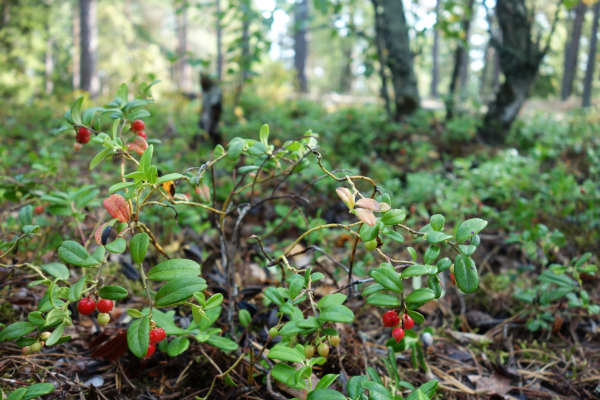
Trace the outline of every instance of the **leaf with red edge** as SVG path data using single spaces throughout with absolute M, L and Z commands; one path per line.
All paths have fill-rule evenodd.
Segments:
M 117 221 L 117 218 L 114 219 L 103 224 L 96 230 L 95 235 L 95 239 L 98 244 L 102 246 L 106 244 L 106 238 L 110 232 L 110 230 L 106 231 L 107 227 L 113 227 L 115 222 Z
M 114 194 L 109 197 L 102 202 L 104 206 L 112 217 L 117 219 L 121 222 L 129 222 L 130 218 L 130 210 L 128 202 L 120 195 Z

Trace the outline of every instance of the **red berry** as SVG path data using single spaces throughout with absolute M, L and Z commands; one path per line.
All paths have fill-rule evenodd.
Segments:
M 397 343 L 404 338 L 404 330 L 401 328 L 395 328 L 394 330 L 393 328 L 392 335 L 394 339 L 395 339 Z
M 137 133 L 137 135 L 144 138 L 145 139 L 147 139 L 147 136 L 145 132 L 143 131 L 141 131 Z
M 149 334 L 149 338 L 150 342 L 156 344 L 160 342 L 166 338 L 166 332 L 161 328 L 158 328 L 151 330 Z
M 452 273 L 450 273 L 450 279 L 453 285 L 456 285 L 456 279 L 454 274 Z
M 87 144 L 89 142 L 90 138 L 90 136 L 83 136 L 77 135 L 76 137 L 76 141 L 81 144 Z
M 110 300 L 104 299 L 100 299 L 97 304 L 97 308 L 100 313 L 107 313 L 113 310 L 113 302 Z
M 585 190 L 583 187 L 581 188 L 580 189 L 581 194 L 585 194 Z
M 403 321 L 404 329 L 412 329 L 414 325 L 414 321 L 408 314 L 404 314 L 403 317 Z
M 78 152 L 82 149 L 82 144 L 78 143 L 74 143 L 73 146 L 74 150 Z
M 80 314 L 85 315 L 89 315 L 93 313 L 96 308 L 96 304 L 94 300 L 91 298 L 83 298 L 78 304 L 78 310 Z
M 44 207 L 40 205 L 36 206 L 35 210 L 34 210 L 36 214 L 40 214 L 43 213 L 44 209 Z
M 383 325 L 386 327 L 392 327 L 397 326 L 400 322 L 400 318 L 395 310 L 391 310 L 384 313 L 383 318 Z
M 136 120 L 132 123 L 131 128 L 132 130 L 137 131 L 143 131 L 145 128 L 145 123 L 141 120 Z
M 147 353 L 144 359 L 147 359 L 151 357 L 154 353 L 156 348 L 154 343 L 149 343 Z
M 90 130 L 89 130 L 85 128 L 81 127 L 78 131 L 78 136 L 83 137 L 89 137 L 91 134 Z

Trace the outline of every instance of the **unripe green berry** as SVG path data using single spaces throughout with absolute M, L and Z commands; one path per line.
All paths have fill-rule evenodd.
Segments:
M 32 353 L 31 346 L 26 346 L 22 348 L 22 354 L 25 355 L 30 355 Z
M 337 347 L 340 343 L 340 338 L 337 334 L 336 336 L 329 336 L 328 339 L 329 344 L 330 344 L 335 347 Z
M 275 337 L 279 335 L 279 332 L 277 328 L 275 327 L 271 327 L 269 331 L 269 335 L 274 338 Z
M 370 251 L 372 251 L 376 249 L 377 247 L 377 240 L 373 240 L 365 242 L 366 249 Z
M 37 353 L 41 351 L 42 346 L 40 342 L 36 342 L 30 346 L 31 353 Z
M 319 355 L 323 357 L 327 357 L 329 353 L 329 348 L 328 344 L 324 343 L 322 343 L 318 346 L 317 350 Z
M 449 269 L 450 269 L 450 273 L 454 274 L 454 264 L 452 264 Z
M 98 323 L 102 326 L 104 326 L 108 324 L 110 320 L 110 318 L 109 314 L 105 313 L 99 313 L 97 319 Z
M 311 359 L 314 355 L 315 351 L 315 347 L 311 345 L 307 345 L 304 349 L 305 358 L 307 359 Z
M 46 340 L 50 337 L 51 333 L 52 332 L 43 332 L 41 335 L 41 339 Z

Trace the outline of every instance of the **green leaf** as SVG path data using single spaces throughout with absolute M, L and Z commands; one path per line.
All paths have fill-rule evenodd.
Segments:
M 58 256 L 63 262 L 77 266 L 82 266 L 83 262 L 90 256 L 82 245 L 74 241 L 63 241 L 61 245 L 58 250 Z
M 22 348 L 33 344 L 38 340 L 34 337 L 22 337 L 18 339 L 17 339 L 15 343 L 17 346 Z
M 156 294 L 155 299 L 155 303 L 157 307 L 164 307 L 188 299 L 196 292 L 202 291 L 207 288 L 206 282 L 203 278 L 187 276 L 189 277 L 178 278 L 170 281 L 161 288 Z
M 112 148 L 106 148 L 98 153 L 91 161 L 89 169 L 90 171 L 107 157 L 113 150 Z
M 368 376 L 361 375 L 359 376 L 355 376 L 349 379 L 346 385 L 346 389 L 349 397 L 353 400 L 357 400 L 361 398 L 361 397 L 364 392 L 364 390 L 361 384 L 368 380 Z
M 0 333 L 0 342 L 7 340 L 13 340 L 21 337 L 26 335 L 30 333 L 36 329 L 35 325 L 29 322 L 25 321 L 21 321 L 10 325 L 3 329 Z
M 434 231 L 442 231 L 443 227 L 444 227 L 445 219 L 442 214 L 436 214 L 432 216 L 431 215 L 430 222 L 431 226 Z
M 239 158 L 243 150 L 244 146 L 246 146 L 246 141 L 240 138 L 236 137 L 231 140 L 228 145 L 228 158 L 232 161 L 237 161 Z
M 272 287 L 265 289 L 265 293 L 264 291 L 265 296 L 275 304 L 281 307 L 285 302 L 285 300 L 281 294 L 278 290 Z
M 440 298 L 442 294 L 442 288 L 441 284 L 437 275 L 433 275 L 428 277 L 428 287 L 434 292 L 435 298 L 436 299 Z
M 63 280 L 68 280 L 70 276 L 68 268 L 64 264 L 58 263 L 52 263 L 48 264 L 44 264 L 40 268 L 49 274 L 54 277 Z
M 123 253 L 126 249 L 126 241 L 122 237 L 118 237 L 112 242 L 107 244 L 105 247 L 110 252 L 118 254 Z M 132 254 L 132 259 L 133 257 L 133 252 Z
M 132 172 L 124 176 L 124 178 L 131 179 L 135 179 L 139 180 L 146 181 L 148 180 L 147 176 L 145 172 L 135 171 L 136 172 Z
M 297 326 L 304 329 L 317 330 L 321 328 L 321 324 L 317 319 L 317 318 L 313 316 L 309 316 L 306 320 L 303 320 L 297 321 Z
M 142 264 L 146 254 L 148 248 L 149 242 L 149 236 L 145 233 L 138 233 L 131 239 L 130 244 L 130 251 L 133 261 L 138 264 Z
M 292 367 L 286 364 L 282 363 L 277 363 L 273 368 L 271 373 L 273 378 L 285 384 L 289 379 L 295 375 L 297 371 Z M 290 387 L 298 389 L 305 389 L 305 384 L 302 382 L 300 382 L 295 385 Z
M 436 265 L 438 272 L 439 273 L 444 271 L 449 268 L 452 264 L 451 260 L 450 259 L 446 257 L 438 261 L 438 262 Z
M 126 188 L 136 185 L 136 183 L 134 182 L 121 182 L 111 186 L 108 191 L 111 193 L 111 194 L 123 189 Z
M 217 307 L 222 303 L 224 298 L 222 294 L 218 293 L 213 295 L 206 301 L 205 306 L 205 310 L 209 310 Z
M 312 368 L 309 366 L 304 366 L 293 375 L 295 376 L 290 377 L 286 383 L 286 385 L 291 386 L 295 385 L 300 382 L 304 382 L 304 379 L 309 379 L 312 374 Z
M 153 154 L 153 145 L 149 145 L 147 149 L 144 152 L 140 159 L 139 164 L 137 170 L 146 174 L 150 166 Z
M 382 267 L 372 270 L 370 274 L 373 279 L 380 284 L 389 290 L 396 293 L 403 293 L 403 286 L 400 274 L 395 271 L 393 267 L 383 267 L 382 263 Z
M 112 286 L 108 285 L 103 287 L 99 290 L 99 294 L 102 299 L 113 300 L 119 300 L 124 298 L 128 296 L 128 292 L 125 288 L 118 286 Z
M 46 395 L 55 391 L 54 385 L 47 383 L 39 383 L 28 386 L 23 397 L 17 397 L 17 399 L 24 400 L 29 400 L 37 398 Z M 13 400 L 9 395 L 8 400 Z M 11 395 L 12 397 L 12 392 Z
M 391 225 L 395 225 L 399 224 L 405 220 L 406 216 L 405 212 L 403 210 L 397 209 L 393 209 L 388 211 L 381 217 L 381 222 L 388 226 Z
M 466 241 L 480 232 L 487 226 L 488 222 L 482 219 L 475 218 L 464 221 L 458 228 L 456 234 L 456 239 L 457 243 L 460 243 Z
M 330 294 L 325 296 L 317 303 L 317 307 L 320 309 L 324 309 L 335 305 L 339 305 L 343 304 L 347 297 L 347 296 L 341 293 L 333 293 L 335 294 Z
M 291 299 L 293 300 L 297 298 L 305 284 L 305 282 L 304 278 L 300 277 L 300 275 L 292 275 L 294 276 L 298 276 L 299 278 L 292 279 L 289 286 L 288 290 L 290 298 Z
M 304 360 L 304 355 L 299 354 L 296 350 L 288 347 L 282 346 L 276 346 L 269 351 L 268 358 L 283 361 L 297 362 L 300 363 Z
M 39 311 L 33 311 L 35 312 L 31 312 L 28 314 L 28 318 L 29 322 L 37 326 L 44 326 L 46 325 L 46 321 L 45 319 Z
M 172 173 L 160 177 L 156 182 L 155 185 L 159 185 L 165 182 L 172 181 L 176 180 L 182 177 L 183 177 L 183 175 L 178 173 Z
M 425 320 L 424 316 L 417 312 L 413 311 L 407 311 L 408 315 L 413 319 L 415 323 L 420 324 L 424 322 Z
M 417 260 L 417 253 L 415 249 L 411 247 L 408 247 L 407 249 L 412 259 L 416 262 Z
M 378 373 L 375 369 L 371 367 L 367 367 L 367 373 L 370 378 L 375 382 L 380 383 L 378 384 L 383 384 L 381 378 Z
M 134 320 L 130 325 L 127 332 L 127 340 L 129 348 L 136 357 L 143 358 L 147 354 L 149 342 L 150 321 L 148 316 L 142 317 L 144 318 Z
M 11 392 L 7 399 L 8 400 L 22 400 L 27 390 L 26 388 L 19 388 Z
M 135 309 L 128 309 L 127 312 L 128 315 L 134 319 L 143 318 L 144 315 L 139 311 Z
M 383 385 L 376 382 L 370 381 L 361 382 L 361 386 L 365 389 L 369 390 L 369 400 L 394 400 L 394 398 L 390 392 Z
M 476 246 L 472 245 L 459 245 L 459 249 L 465 256 L 469 257 L 475 252 L 476 248 Z
M 169 343 L 168 347 L 167 352 L 170 357 L 175 357 L 181 354 L 187 350 L 190 344 L 189 338 L 183 336 L 179 336 Z
M 340 375 L 338 374 L 326 374 L 328 375 L 323 376 L 319 382 L 315 387 L 315 390 L 324 389 L 328 388 Z
M 402 279 L 415 276 L 420 276 L 428 273 L 429 269 L 426 265 L 415 264 L 408 267 L 402 272 Z
M 319 317 L 319 321 L 324 321 L 345 323 L 349 323 L 353 322 L 354 318 L 354 314 L 348 307 L 341 305 L 334 305 L 323 310 Z
M 432 231 L 427 234 L 427 240 L 430 244 L 434 244 L 443 242 L 447 240 L 452 239 L 453 236 L 445 233 L 436 231 Z
M 404 242 L 404 237 L 399 233 L 395 231 L 389 230 L 385 231 L 383 231 L 383 234 L 387 237 L 397 242 L 402 243 Z
M 223 149 L 222 145 L 218 144 L 213 151 L 213 155 L 216 157 L 218 157 L 224 154 L 225 152 L 224 147 Z
M 554 284 L 561 287 L 569 288 L 573 288 L 577 283 L 566 275 L 557 275 L 553 272 L 547 270 L 538 276 L 538 280 L 545 283 Z
M 51 346 L 57 344 L 61 338 L 63 333 L 66 326 L 65 322 L 62 322 L 56 327 L 47 340 L 46 343 L 47 346 Z
M 205 342 L 210 345 L 218 348 L 225 351 L 234 351 L 238 348 L 238 344 L 232 340 L 224 337 L 222 337 L 211 335 L 207 341 Z
M 261 167 L 254 165 L 249 165 L 247 166 L 239 167 L 238 172 L 242 174 L 253 171 L 257 170 Z
M 82 95 L 76 99 L 71 109 L 70 117 L 76 125 L 82 125 L 81 112 L 81 110 L 82 104 L 84 100 L 84 96 Z
M 427 398 L 431 398 L 436 393 L 438 385 L 438 381 L 436 380 L 432 380 L 422 385 L 418 388 Z M 408 400 L 418 400 L 417 393 L 413 392 L 405 399 Z
M 426 302 L 433 299 L 434 298 L 434 294 L 432 290 L 427 288 L 422 288 L 413 291 L 406 297 L 405 301 L 409 303 L 421 303 Z
M 62 321 L 66 317 L 68 317 L 68 313 L 64 310 L 60 309 L 53 309 L 48 313 L 46 319 L 47 321 L 47 325 L 51 326 L 56 324 Z
M 201 272 L 199 264 L 191 260 L 183 259 L 171 259 L 158 264 L 149 271 L 147 278 L 152 281 L 169 281 L 174 279 L 192 276 L 198 276 Z
M 460 254 L 455 258 L 454 269 L 454 274 L 456 278 L 456 282 L 458 286 L 463 292 L 468 293 L 472 293 L 478 288 L 479 282 L 478 272 L 474 262 L 472 259 L 461 254 Z
M 387 290 L 381 284 L 377 283 L 371 285 L 366 287 L 362 292 L 361 295 L 364 296 L 368 296 L 375 293 L 382 292 L 380 291 Z
M 379 224 L 375 224 L 374 226 L 370 226 L 366 224 L 363 224 L 360 229 L 360 238 L 365 242 L 367 242 L 373 240 L 378 237 L 379 229 Z
M 32 224 L 33 220 L 33 209 L 31 205 L 27 205 L 27 206 L 21 208 L 19 212 L 19 218 L 21 225 L 25 226 L 30 225 Z
M 156 184 L 158 177 L 158 173 L 157 168 L 153 165 L 151 165 L 146 172 L 147 177 L 150 184 Z
M 435 260 L 439 255 L 440 251 L 441 250 L 439 246 L 435 245 L 434 245 L 429 246 L 429 247 L 425 253 L 424 258 L 425 264 L 428 264 L 433 265 L 433 264 Z
M 250 325 L 252 318 L 248 310 L 244 309 L 240 309 L 238 316 L 240 322 L 244 328 L 246 328 Z
M 388 293 L 377 293 L 370 295 L 367 299 L 367 303 L 371 305 L 390 307 L 396 307 L 401 305 L 400 300 L 395 296 Z
M 269 130 L 269 126 L 266 124 L 265 124 L 261 127 L 259 137 L 260 137 L 260 141 L 266 146 L 268 146 Z
M 346 400 L 346 397 L 338 391 L 330 389 L 319 389 L 311 392 L 307 394 L 306 400 Z

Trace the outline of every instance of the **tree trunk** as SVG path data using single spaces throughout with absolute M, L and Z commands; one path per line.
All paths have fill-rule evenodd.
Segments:
M 219 130 L 219 123 L 222 110 L 222 92 L 218 82 L 209 78 L 207 75 L 201 74 L 200 78 L 202 94 L 202 107 L 201 116 L 199 124 L 200 128 L 207 132 L 213 144 L 219 144 L 221 140 L 221 136 Z M 197 135 L 194 140 L 193 148 L 195 148 L 199 145 L 200 135 Z
M 342 64 L 343 64 L 340 75 L 339 85 L 339 89 L 340 93 L 347 93 L 351 91 L 353 78 L 351 66 L 352 66 L 353 56 L 353 43 L 352 38 L 342 38 Z
M 300 92 L 306 93 L 308 90 L 306 73 L 307 55 L 308 57 L 307 38 L 308 10 L 308 0 L 302 0 L 299 2 L 295 2 L 294 15 L 294 64 L 297 74 L 298 87 Z
M 455 105 L 455 97 L 459 82 L 460 82 L 462 87 L 466 81 L 466 77 L 468 70 L 468 45 L 470 25 L 472 19 L 474 0 L 468 0 L 464 13 L 462 22 L 465 38 L 463 42 L 458 42 L 454 57 L 454 66 L 447 99 L 446 104 L 446 120 L 450 120 L 453 118 Z
M 187 52 L 187 7 L 183 2 L 177 16 L 177 29 L 178 45 L 177 49 L 178 55 L 177 65 L 178 83 L 178 87 L 180 91 L 186 92 L 190 91 L 188 68 L 186 52 Z
M 597 43 L 597 39 L 600 16 L 600 2 L 597 2 L 594 6 L 593 10 L 594 10 L 593 22 L 590 40 L 586 72 L 584 80 L 584 87 L 582 103 L 583 107 L 591 107 L 591 99 L 593 83 L 593 77 Z
M 492 54 L 492 50 L 490 45 L 488 42 L 484 55 L 484 66 L 481 73 L 480 80 L 479 94 L 482 99 L 485 93 L 485 92 L 487 80 L 487 76 L 489 72 L 489 66 L 491 62 L 491 58 L 490 55 Z
M 73 9 L 72 30 L 73 37 L 72 60 L 73 62 L 72 66 L 73 70 L 72 80 L 73 90 L 77 90 L 80 86 L 80 41 L 80 14 L 78 9 L 74 5 Z
M 439 21 L 440 16 L 440 12 L 441 0 L 436 0 L 436 24 L 434 27 L 434 38 L 432 58 L 432 76 L 431 87 L 430 91 L 433 98 L 437 98 L 439 94 L 438 92 L 439 76 L 439 42 L 440 38 L 439 31 L 437 24 Z
M 54 64 L 52 54 L 53 41 L 50 35 L 50 31 L 49 26 L 46 26 L 46 33 L 48 36 L 46 40 L 45 66 L 45 92 L 47 96 L 51 95 L 53 88 L 53 83 L 52 76 L 54 68 Z
M 222 43 L 222 38 L 221 15 L 221 0 L 216 0 L 216 12 L 217 16 L 216 25 L 217 47 L 217 75 L 220 82 L 222 79 L 223 62 Z
M 496 2 L 496 13 L 500 26 L 501 40 L 492 37 L 492 43 L 499 53 L 500 66 L 504 74 L 505 79 L 499 90 L 494 101 L 490 104 L 482 126 L 479 130 L 480 138 L 489 143 L 503 143 L 514 120 L 517 116 L 537 75 L 539 66 L 549 47 L 547 44 L 543 50 L 539 43 L 532 40 L 532 23 L 525 5 L 525 0 L 504 0 Z M 548 44 L 554 30 L 554 24 L 548 39 Z
M 249 78 L 250 74 L 250 36 L 249 32 L 250 24 L 250 20 L 249 15 L 245 12 L 244 14 L 242 28 L 242 85 Z
M 581 0 L 575 8 L 575 16 L 572 29 L 571 40 L 566 49 L 565 56 L 564 70 L 562 84 L 561 99 L 564 101 L 572 94 L 573 84 L 576 74 L 579 48 L 579 43 L 584 19 L 586 8 L 586 6 Z
M 410 114 L 419 108 L 420 104 L 416 76 L 414 72 L 413 61 L 413 55 L 411 52 L 407 26 L 403 7 L 402 0 L 372 0 L 375 8 L 375 13 L 379 14 L 381 25 L 380 27 L 385 47 L 383 52 L 387 54 L 387 64 L 392 74 L 392 81 L 394 89 L 395 117 L 397 119 Z
M 81 81 L 80 85 L 82 90 L 89 92 L 92 98 L 97 97 L 100 84 L 96 71 L 96 67 L 98 46 L 98 16 L 96 12 L 97 0 L 79 0 L 79 4 L 81 15 Z
M 389 94 L 387 84 L 387 77 L 385 69 L 385 66 L 387 62 L 386 58 L 383 52 L 383 48 L 385 47 L 385 41 L 383 35 L 383 31 L 382 26 L 383 24 L 381 15 L 375 11 L 375 24 L 376 34 L 375 41 L 377 50 L 379 65 L 379 74 L 382 82 L 381 89 L 381 95 L 384 100 L 387 114 L 390 119 L 392 118 L 391 108 Z M 376 0 L 373 0 L 374 6 L 376 11 L 378 6 Z

